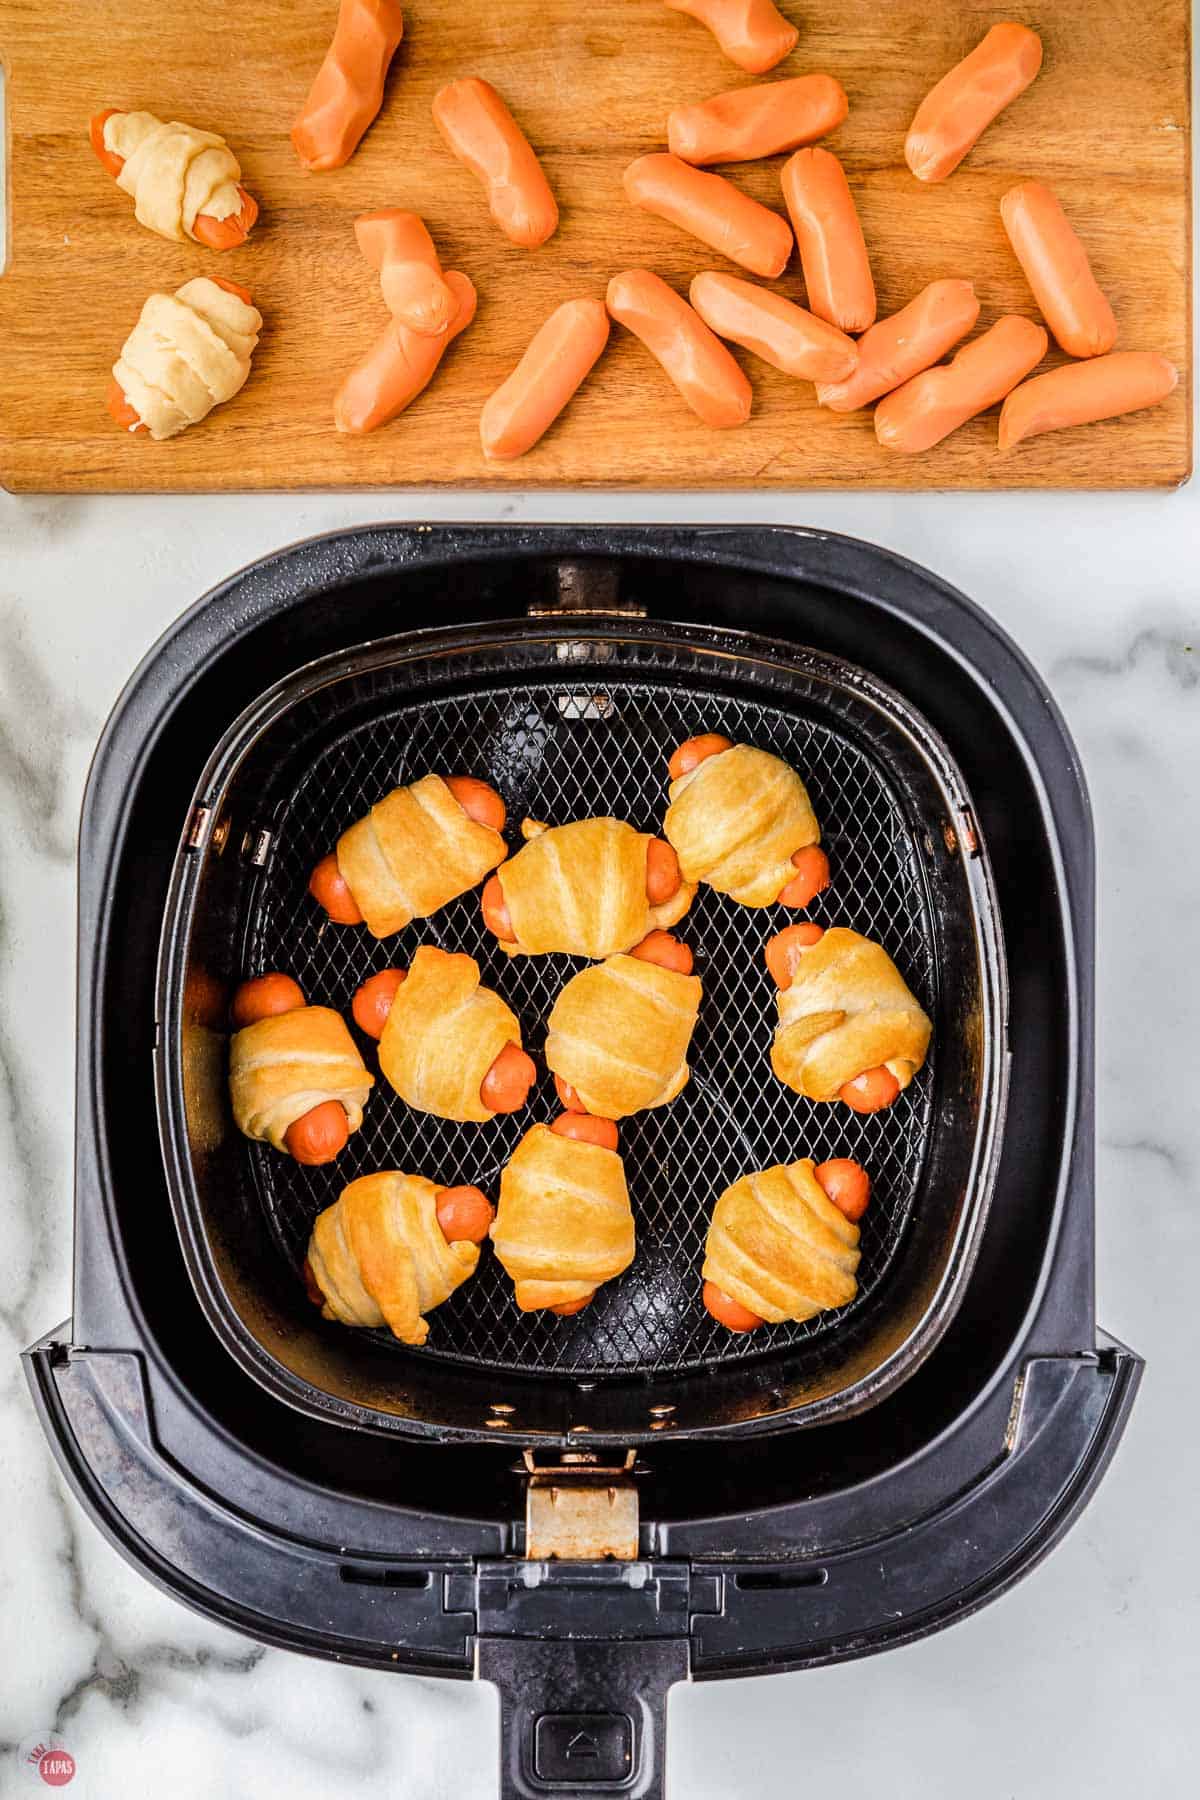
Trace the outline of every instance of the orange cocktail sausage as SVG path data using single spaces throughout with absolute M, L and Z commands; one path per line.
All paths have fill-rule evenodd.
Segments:
M 842 165 L 833 154 L 819 147 L 797 151 L 783 168 L 782 180 L 784 195 L 800 255 L 810 311 L 846 332 L 865 331 L 876 318 L 876 294 L 859 217 Z
M 799 33 L 779 12 L 772 0 L 665 0 L 670 9 L 693 16 L 709 29 L 728 58 L 748 73 L 759 74 L 771 69 L 795 48 Z
M 602 300 L 578 299 L 562 303 L 534 336 L 511 375 L 488 399 L 481 414 L 480 433 L 484 454 L 493 459 L 514 459 L 533 447 L 568 404 L 606 347 L 610 329 L 608 313 Z
M 859 353 L 854 341 L 830 324 L 774 292 L 730 275 L 706 270 L 692 279 L 689 296 L 693 308 L 716 334 L 738 344 L 785 373 L 801 380 L 835 382 L 847 380 L 857 365 Z
M 668 116 L 668 146 L 671 153 L 689 163 L 703 165 L 763 158 L 810 144 L 834 129 L 847 117 L 848 100 L 840 83 L 827 74 L 816 73 L 758 86 L 732 90 L 697 104 L 678 106 Z
M 1166 357 L 1150 352 L 1121 352 L 1067 365 L 1026 381 L 1005 399 L 1000 418 L 999 449 L 1008 450 L 1024 439 L 1055 430 L 1098 421 L 1158 404 L 1172 392 L 1178 383 L 1178 370 Z
M 476 292 L 468 278 L 459 271 L 448 271 L 445 279 L 456 297 L 459 306 L 446 331 L 438 336 L 416 333 L 394 320 L 340 387 L 334 401 L 335 426 L 342 433 L 362 435 L 392 421 L 424 390 L 436 371 L 449 342 L 472 322 L 476 308 Z
M 905 308 L 872 326 L 858 342 L 858 365 L 850 377 L 841 383 L 818 384 L 818 403 L 836 412 L 849 412 L 865 406 L 933 364 L 974 327 L 981 309 L 971 281 L 943 280 L 929 284 Z
M 1036 33 L 1022 25 L 1006 21 L 993 26 L 977 46 L 935 85 L 918 107 L 905 141 L 905 158 L 914 176 L 925 182 L 939 182 L 950 175 L 1001 111 L 1028 87 L 1042 66 L 1042 43 Z
M 1083 359 L 1110 352 L 1117 338 L 1117 325 L 1111 306 L 1096 281 L 1083 246 L 1051 190 L 1034 180 L 1009 189 L 1000 202 L 1002 222 L 1041 312 L 1060 347 L 1071 356 Z
M 686 301 L 657 276 L 646 270 L 629 270 L 612 278 L 607 291 L 607 306 L 612 317 L 632 331 L 659 362 L 687 405 L 707 424 L 719 429 L 742 425 L 749 417 L 752 401 L 751 387 L 739 365 Z
M 681 229 L 753 273 L 770 278 L 781 275 L 792 253 L 793 241 L 789 226 L 780 216 L 743 193 L 724 178 L 701 170 L 668 153 L 652 153 L 636 159 L 624 171 L 623 186 L 630 201 Z
M 1040 363 L 1048 347 L 1047 333 L 1036 323 L 1015 314 L 1002 317 L 983 335 L 962 348 L 947 366 L 928 369 L 886 396 L 875 410 L 874 423 L 877 440 L 884 448 L 911 454 L 930 449 L 968 420 L 1000 401 Z
M 360 215 L 355 222 L 356 241 L 367 262 L 380 274 L 382 296 L 394 318 L 414 332 L 437 336 L 446 330 L 456 310 L 456 297 L 443 276 L 441 262 L 427 228 L 419 215 L 396 207 Z
M 449 150 L 485 185 L 491 218 L 513 242 L 528 249 L 540 246 L 554 234 L 558 224 L 558 207 L 536 154 L 502 98 L 490 84 L 478 78 L 468 78 L 445 85 L 433 99 L 433 118 Z
M 302 165 L 316 172 L 337 169 L 347 163 L 380 110 L 387 73 L 403 34 L 403 10 L 396 0 L 340 0 L 334 36 L 304 105 L 291 130 L 291 140 Z

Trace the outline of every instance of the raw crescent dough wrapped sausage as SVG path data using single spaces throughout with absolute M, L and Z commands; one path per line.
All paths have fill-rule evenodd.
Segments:
M 257 205 L 240 185 L 241 171 L 237 157 L 222 136 L 175 121 L 163 122 L 150 112 L 109 112 L 101 128 L 105 159 L 118 158 L 123 163 L 115 177 L 118 185 L 135 199 L 135 216 L 139 222 L 167 240 L 205 242 L 194 229 L 198 215 L 217 222 L 240 216 L 247 232 L 257 216 Z
M 155 440 L 166 440 L 205 418 L 212 409 L 235 396 L 247 379 L 263 321 L 257 309 L 226 287 L 206 276 L 185 282 L 174 294 L 151 293 L 113 368 L 113 378 L 124 399 Z
M 404 1344 L 422 1345 L 428 1337 L 427 1313 L 447 1299 L 477 1269 L 480 1247 L 468 1241 L 447 1242 L 438 1221 L 436 1203 L 442 1188 L 423 1177 L 388 1171 L 362 1177 L 347 1185 L 336 1203 L 318 1215 L 308 1247 L 308 1269 L 324 1297 L 323 1316 L 348 1325 L 377 1328 L 385 1324 Z
M 480 1088 L 491 1065 L 509 1042 L 521 1046 L 519 1019 L 497 993 L 480 985 L 479 966 L 470 955 L 447 953 L 434 946 L 421 946 L 416 952 L 404 982 L 397 990 L 381 1037 L 379 1055 L 381 1070 L 399 1095 L 409 1106 L 445 1119 L 486 1122 L 497 1115 L 480 1101 Z
M 903 1090 L 925 1060 L 933 1026 L 883 947 L 851 930 L 834 926 L 800 956 L 791 984 L 778 995 L 779 1019 L 771 1054 L 773 1070 L 784 1084 L 813 1101 L 836 1101 L 841 1087 L 869 1069 L 885 1065 Z
M 514 1282 L 516 1303 L 523 1311 L 556 1306 L 587 1299 L 599 1285 L 621 1273 L 632 1262 L 635 1251 L 635 1232 L 621 1156 L 615 1151 L 561 1136 L 539 1123 L 523 1137 L 501 1177 L 499 1206 L 490 1232 L 497 1257 Z
M 805 1159 L 740 1177 L 718 1198 L 707 1238 L 702 1277 L 763 1320 L 776 1324 L 786 1319 L 802 1321 L 825 1309 L 845 1306 L 857 1293 L 856 1271 L 860 1260 L 858 1226 L 848 1221 L 816 1182 L 813 1160 Z
M 269 1142 L 276 1150 L 285 1151 L 284 1139 L 290 1126 L 312 1109 L 332 1100 L 342 1104 L 350 1133 L 361 1126 L 364 1104 L 374 1083 L 340 1014 L 321 1006 L 308 1006 L 259 1019 L 233 1035 L 230 1052 L 230 1085 L 234 1117 L 239 1129 L 251 1139 Z
M 574 1089 L 589 1114 L 616 1120 L 634 1112 L 667 1104 L 683 1090 L 690 1073 L 686 1057 L 702 994 L 701 980 L 622 953 L 575 974 L 562 989 L 549 1017 L 545 1053 L 548 1068 Z
M 778 757 L 749 745 L 735 745 L 708 757 L 672 784 L 663 833 L 676 851 L 685 881 L 703 882 L 746 906 L 761 907 L 774 903 L 796 874 L 792 853 L 820 842 L 820 828 L 801 777 Z
M 671 927 L 687 912 L 696 889 L 685 881 L 663 904 L 651 906 L 646 893 L 647 848 L 652 837 L 613 817 L 599 817 L 548 828 L 526 819 L 521 828 L 528 841 L 497 873 L 516 939 L 501 944 L 509 955 L 563 953 L 598 959 L 630 949 L 654 929 Z
M 369 930 L 378 939 L 396 932 L 416 918 L 428 917 L 450 901 L 477 885 L 508 853 L 500 833 L 471 819 L 440 775 L 429 774 L 410 785 L 396 788 L 339 839 L 336 853 L 338 865 Z

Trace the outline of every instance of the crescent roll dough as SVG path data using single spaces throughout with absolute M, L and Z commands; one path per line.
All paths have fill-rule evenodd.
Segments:
M 440 775 L 430 774 L 407 786 L 395 788 L 338 840 L 337 864 L 372 934 L 378 939 L 395 933 L 416 918 L 426 918 L 479 883 L 508 853 L 501 834 L 470 818 Z
M 823 1310 L 846 1305 L 857 1293 L 856 1271 L 860 1260 L 859 1229 L 832 1204 L 815 1178 L 813 1160 L 807 1159 L 744 1175 L 725 1190 L 717 1201 L 709 1231 L 702 1275 L 767 1322 L 802 1321 Z
M 200 277 L 187 282 L 172 295 L 158 291 L 148 297 L 111 373 L 122 393 L 155 440 L 168 439 L 205 418 L 213 408 L 236 395 L 247 379 L 263 321 L 258 309 L 210 278 Z
M 670 804 L 664 822 L 664 835 L 675 849 L 685 881 L 705 883 L 742 904 L 756 908 L 772 904 L 797 873 L 790 859 L 795 851 L 820 843 L 820 829 L 801 777 L 780 758 L 749 745 L 736 745 L 709 757 L 670 785 Z
M 415 1109 L 451 1120 L 486 1122 L 497 1116 L 480 1101 L 480 1087 L 492 1063 L 509 1042 L 521 1046 L 520 1024 L 515 1014 L 495 992 L 481 985 L 478 965 L 470 955 L 448 953 L 430 945 L 417 949 L 406 978 L 397 991 L 382 1034 L 379 1055 L 381 1069 L 400 1097 Z
M 633 948 L 654 928 L 669 928 L 687 912 L 696 889 L 685 882 L 665 903 L 652 907 L 646 895 L 647 834 L 616 818 L 598 817 L 549 828 L 526 819 L 521 828 L 528 841 L 499 871 L 499 879 L 517 941 L 501 944 L 510 955 L 562 953 L 597 959 Z
M 575 1089 L 588 1113 L 612 1119 L 669 1103 L 684 1089 L 690 1073 L 686 1057 L 702 994 L 701 980 L 622 953 L 575 974 L 563 987 L 549 1016 L 545 1055 L 550 1070 Z
M 177 122 L 163 122 L 150 112 L 111 112 L 103 127 L 104 149 L 125 160 L 116 178 L 118 185 L 135 199 L 135 215 L 139 222 L 162 237 L 179 242 L 196 241 L 193 226 L 200 213 L 219 221 L 242 211 L 244 196 L 239 190 L 241 171 L 237 158 L 222 136 Z
M 350 1325 L 375 1328 L 386 1324 L 399 1340 L 412 1346 L 425 1343 L 429 1327 L 423 1315 L 441 1303 L 475 1272 L 480 1247 L 468 1242 L 447 1243 L 437 1219 L 436 1201 L 443 1188 L 422 1177 L 389 1170 L 356 1179 L 316 1219 L 307 1254 L 312 1276 L 324 1297 L 323 1316 Z
M 581 1300 L 629 1266 L 635 1253 L 635 1230 L 620 1153 L 561 1136 L 539 1123 L 523 1137 L 501 1177 L 498 1211 L 490 1232 L 498 1259 L 515 1283 L 516 1304 L 525 1311 Z
M 924 1062 L 932 1031 L 931 1023 L 883 947 L 851 930 L 834 926 L 801 955 L 792 984 L 778 995 L 779 1021 L 771 1053 L 772 1066 L 780 1081 L 814 1101 L 835 1101 L 842 1086 L 870 1068 L 886 1064 L 903 1090 Z
M 345 1109 L 350 1132 L 356 1131 L 362 1122 L 363 1106 L 374 1083 L 340 1014 L 325 1007 L 309 1006 L 263 1018 L 235 1033 L 230 1047 L 230 1085 L 234 1117 L 239 1129 L 250 1138 L 271 1143 L 278 1150 L 285 1150 L 284 1138 L 291 1125 L 310 1110 L 330 1100 L 338 1100 Z

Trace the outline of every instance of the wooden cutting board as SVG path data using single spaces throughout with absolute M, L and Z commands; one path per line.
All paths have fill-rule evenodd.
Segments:
M 620 172 L 633 156 L 663 145 L 670 106 L 746 83 L 700 25 L 655 1 L 421 0 L 412 5 L 380 118 L 347 169 L 314 176 L 298 167 L 287 133 L 328 42 L 336 0 L 263 0 L 249 9 L 226 0 L 0 0 L 0 53 L 8 71 L 10 248 L 0 287 L 0 480 L 16 491 L 182 491 L 454 485 L 712 487 L 1152 487 L 1180 483 L 1190 471 L 1189 12 L 1187 0 L 1043 0 L 1035 6 L 902 0 L 786 0 L 802 39 L 778 76 L 825 69 L 846 86 L 851 114 L 828 143 L 847 163 L 886 314 L 936 276 L 971 276 L 982 299 L 981 329 L 1004 311 L 1034 309 L 999 222 L 998 198 L 1015 180 L 1036 175 L 1054 187 L 1081 233 L 1121 324 L 1120 347 L 1162 350 L 1184 371 L 1179 391 L 1159 410 L 1038 440 L 1000 459 L 994 417 L 976 421 L 922 459 L 890 458 L 876 446 L 869 414 L 833 416 L 815 406 L 814 392 L 748 357 L 756 410 L 744 429 L 712 432 L 689 414 L 643 348 L 619 327 L 596 373 L 546 441 L 516 465 L 486 465 L 477 438 L 478 411 L 553 306 L 575 294 L 602 295 L 613 271 L 645 264 L 679 287 L 721 258 L 623 201 Z M 376 280 L 355 250 L 353 217 L 381 205 L 404 205 L 425 216 L 448 267 L 463 268 L 479 287 L 478 321 L 450 350 L 434 384 L 397 423 L 363 440 L 334 433 L 330 400 L 342 376 L 386 323 Z M 147 293 L 217 271 L 250 285 L 267 323 L 247 388 L 202 425 L 163 445 L 121 434 L 103 407 L 109 369 Z M 263 215 L 246 247 L 223 256 L 162 241 L 135 224 L 131 203 L 91 157 L 88 116 L 105 105 L 145 108 L 226 134 Z M 429 107 L 440 84 L 471 72 L 496 84 L 540 151 L 563 211 L 560 232 L 537 253 L 513 248 L 490 224 L 478 186 L 441 146 Z M 945 185 L 922 187 L 902 163 L 904 133 L 922 93 L 1001 16 L 1027 20 L 1045 39 L 1044 71 Z M 780 209 L 779 158 L 730 170 L 744 190 Z M 804 298 L 795 262 L 777 287 Z

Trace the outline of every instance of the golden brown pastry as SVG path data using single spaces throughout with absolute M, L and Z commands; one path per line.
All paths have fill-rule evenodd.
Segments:
M 469 777 L 450 777 L 428 774 L 411 784 L 394 789 L 339 839 L 336 852 L 322 859 L 313 872 L 309 890 L 337 924 L 364 923 L 377 939 L 393 934 L 417 918 L 426 918 L 477 884 L 506 857 L 504 802 L 488 785 Z
M 779 988 L 779 1020 L 770 1057 L 778 1079 L 814 1102 L 841 1099 L 858 1112 L 874 1112 L 892 1103 L 924 1063 L 932 1031 L 931 1022 L 881 945 L 846 928 L 806 924 L 789 927 L 766 946 L 766 960 Z
M 787 763 L 768 752 L 709 733 L 680 745 L 670 760 L 670 801 L 663 832 L 676 851 L 685 880 L 705 883 L 744 905 L 758 908 L 772 904 L 806 905 L 829 881 L 828 860 L 818 848 L 821 832 L 802 779 Z
M 340 1014 L 326 1007 L 306 1005 L 300 989 L 290 977 L 272 973 L 242 985 L 234 999 L 233 1018 L 238 1028 L 231 1042 L 229 1077 L 234 1120 L 246 1136 L 292 1154 L 298 1161 L 314 1165 L 330 1161 L 362 1123 L 363 1106 L 374 1083 Z
M 803 1321 L 821 1311 L 846 1305 L 857 1293 L 860 1229 L 830 1197 L 818 1175 L 823 1173 L 832 1193 L 840 1190 L 828 1172 L 858 1173 L 863 1209 L 869 1184 L 859 1165 L 847 1162 L 822 1164 L 819 1172 L 810 1158 L 742 1176 L 722 1193 L 713 1212 L 702 1271 L 705 1304 L 718 1320 L 737 1332 L 749 1330 L 764 1322 Z
M 668 1104 L 684 1089 L 690 1073 L 686 1058 L 702 994 L 701 981 L 691 973 L 692 957 L 687 947 L 662 931 L 653 933 L 630 954 L 617 954 L 572 976 L 561 991 L 549 1016 L 545 1056 L 566 1106 L 614 1121 L 634 1112 Z
M 451 1120 L 485 1122 L 524 1103 L 537 1072 L 530 1058 L 521 1054 L 521 1032 L 518 1018 L 496 992 L 480 984 L 479 966 L 470 955 L 446 952 L 434 946 L 420 946 L 402 980 L 395 987 L 380 1037 L 380 1069 L 402 1099 L 415 1109 Z M 503 1055 L 515 1045 L 524 1080 L 514 1104 L 496 1094 L 496 1077 L 487 1079 Z M 355 1016 L 363 1023 L 356 996 Z M 515 1059 L 506 1056 L 503 1068 Z
M 516 1304 L 523 1311 L 545 1308 L 567 1315 L 583 1309 L 600 1284 L 620 1274 L 632 1262 L 635 1251 L 634 1224 L 615 1127 L 607 1121 L 567 1114 L 551 1128 L 538 1123 L 523 1137 L 501 1177 L 499 1205 L 490 1235 L 499 1261 L 514 1281 Z
M 596 959 L 631 949 L 655 929 L 671 927 L 687 912 L 696 888 L 681 880 L 677 859 L 667 843 L 612 817 L 598 817 L 551 828 L 529 819 L 521 827 L 527 843 L 486 884 L 483 895 L 483 919 L 510 955 L 565 953 Z
M 420 1176 L 389 1170 L 356 1179 L 317 1217 L 308 1248 L 305 1275 L 314 1299 L 319 1297 L 324 1317 L 352 1326 L 377 1327 L 386 1324 L 396 1337 L 410 1346 L 425 1343 L 429 1328 L 424 1315 L 443 1302 L 474 1273 L 493 1210 L 476 1188 L 445 1189 Z
M 155 441 L 168 439 L 206 418 L 215 407 L 235 397 L 247 380 L 263 320 L 246 291 L 223 279 L 200 277 L 185 282 L 174 294 L 154 292 L 144 302 L 138 322 L 128 336 L 112 369 L 108 406 L 115 421 L 134 433 L 144 427 Z

